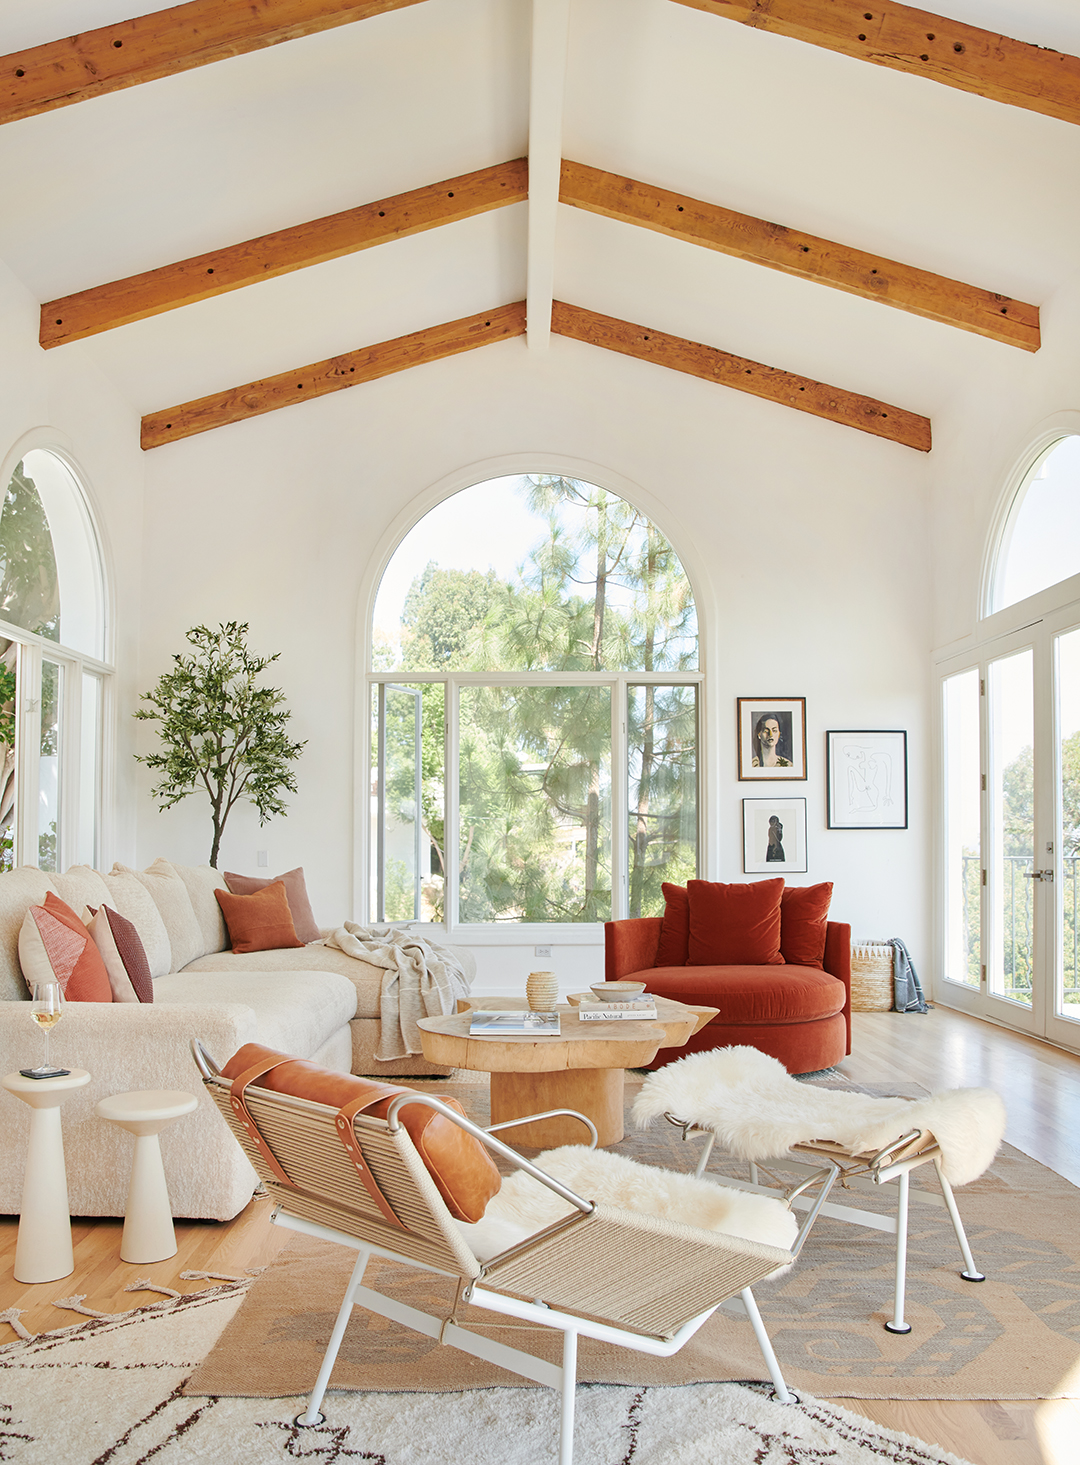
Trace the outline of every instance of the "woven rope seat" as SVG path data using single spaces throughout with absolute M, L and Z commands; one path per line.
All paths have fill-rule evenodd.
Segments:
M 632 1108 L 632 1119 L 642 1128 L 661 1117 L 682 1129 L 684 1139 L 702 1137 L 707 1141 L 694 1173 L 702 1177 L 716 1141 L 733 1157 L 750 1162 L 750 1181 L 716 1177 L 722 1184 L 778 1198 L 807 1213 L 792 1250 L 797 1257 L 820 1214 L 896 1235 L 893 1312 L 884 1328 L 900 1334 L 912 1331 L 904 1316 L 908 1214 L 910 1199 L 947 1209 L 965 1265 L 960 1275 L 970 1283 L 985 1280 L 974 1261 L 951 1186 L 975 1181 L 991 1164 L 1003 1138 L 1006 1115 L 1000 1095 L 989 1089 L 954 1089 L 920 1100 L 878 1097 L 802 1083 L 788 1074 L 781 1063 L 752 1047 L 731 1047 L 687 1056 L 648 1076 Z M 873 1189 L 896 1180 L 897 1204 L 895 1217 L 830 1202 L 828 1197 L 838 1177 L 846 1189 Z M 942 1194 L 909 1190 L 910 1171 L 932 1162 Z M 795 1183 L 763 1185 L 758 1170 L 766 1165 L 795 1174 Z
M 728 1297 L 741 1297 L 780 1403 L 791 1400 L 751 1291 L 752 1285 L 794 1262 L 790 1248 L 680 1219 L 702 1221 L 701 1203 L 709 1202 L 722 1225 L 736 1215 L 714 1183 L 648 1167 L 580 1145 L 551 1153 L 552 1171 L 589 1179 L 596 1198 L 586 1197 L 468 1120 L 453 1101 L 335 1073 L 247 1044 L 221 1070 L 197 1042 L 192 1050 L 205 1086 L 275 1202 L 274 1224 L 352 1248 L 358 1256 L 306 1408 L 295 1422 L 304 1427 L 323 1423 L 320 1407 L 353 1307 L 360 1306 L 561 1392 L 559 1465 L 572 1465 L 577 1338 L 584 1335 L 664 1358 L 677 1352 Z M 451 1318 L 431 1315 L 362 1285 L 371 1255 L 457 1279 L 460 1296 L 473 1306 L 563 1333 L 562 1364 L 556 1365 L 467 1329 Z M 626 1193 L 626 1166 L 653 1178 L 667 1214 L 645 1214 L 610 1199 Z M 767 1209 L 751 1213 L 763 1234 L 794 1240 L 795 1221 L 776 1200 L 744 1197 Z M 503 1186 L 488 1152 L 498 1153 L 515 1171 Z M 617 1268 L 602 1259 L 619 1256 Z

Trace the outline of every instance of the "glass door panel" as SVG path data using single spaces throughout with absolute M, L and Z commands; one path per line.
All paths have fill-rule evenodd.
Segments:
M 979 668 L 973 668 L 943 681 L 945 764 L 944 795 L 945 810 L 946 946 L 944 977 L 979 991 L 982 973 L 982 900 L 980 706 Z
M 58 826 L 61 795 L 59 769 L 61 710 L 64 669 L 55 662 L 43 658 L 41 674 L 41 706 L 38 774 L 38 865 L 41 870 L 55 872 L 58 868 Z
M 1029 649 L 990 663 L 988 684 L 990 745 L 989 808 L 990 828 L 991 960 L 989 964 L 989 994 L 1031 1010 L 1033 997 L 1035 916 L 1034 737 L 1033 651 Z
M 421 920 L 422 849 L 423 837 L 422 784 L 422 699 L 418 689 L 383 683 L 379 688 L 377 759 L 377 921 Z
M 628 719 L 629 916 L 662 915 L 665 907 L 662 882 L 683 884 L 697 875 L 697 686 L 634 685 L 627 688 Z
M 1058 752 L 1055 797 L 1056 846 L 1060 851 L 1060 882 L 1057 900 L 1057 932 L 1053 1012 L 1057 1016 L 1080 1024 L 1080 902 L 1078 898 L 1078 868 L 1080 864 L 1080 630 L 1073 630 L 1055 638 L 1055 674 Z M 1074 1032 L 1069 1041 L 1080 1041 L 1080 1032 Z

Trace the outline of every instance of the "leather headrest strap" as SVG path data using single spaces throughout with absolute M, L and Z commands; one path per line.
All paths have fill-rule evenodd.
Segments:
M 386 1220 L 391 1224 L 401 1229 L 406 1229 L 395 1213 L 383 1194 L 368 1165 L 356 1136 L 353 1121 L 356 1114 L 366 1110 L 382 1099 L 382 1094 L 374 1097 L 369 1094 L 359 1096 L 345 1105 L 338 1111 L 335 1121 L 336 1131 L 361 1180 Z
M 288 1057 L 276 1054 L 271 1058 L 263 1058 L 236 1077 L 231 1084 L 231 1103 L 234 1111 L 248 1135 L 277 1179 L 291 1188 L 297 1188 L 281 1166 L 246 1107 L 246 1091 L 249 1085 L 283 1063 L 290 1061 Z

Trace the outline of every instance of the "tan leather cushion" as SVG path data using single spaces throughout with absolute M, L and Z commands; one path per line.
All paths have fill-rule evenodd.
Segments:
M 400 1120 L 440 1192 L 453 1218 L 472 1223 L 481 1219 L 489 1201 L 499 1191 L 502 1179 L 486 1148 L 477 1139 L 434 1110 L 421 1105 L 407 1105 L 400 1111 Z M 385 1118 L 391 1101 L 398 1095 L 416 1091 L 336 1072 L 303 1060 L 289 1059 L 260 1077 L 251 1087 L 260 1087 L 327 1105 L 337 1110 L 366 1095 L 371 1097 L 363 1112 L 377 1118 Z M 222 1069 L 223 1077 L 234 1079 L 261 1062 L 288 1057 L 258 1044 L 245 1044 Z M 464 1115 L 462 1107 L 455 1099 L 444 1099 L 447 1106 Z

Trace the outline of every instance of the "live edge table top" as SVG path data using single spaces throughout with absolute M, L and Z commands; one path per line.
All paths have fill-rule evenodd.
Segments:
M 527 1007 L 523 999 L 473 997 L 468 1000 L 468 1008 L 450 1016 L 419 1019 L 424 1055 L 431 1062 L 491 1073 L 537 1073 L 591 1069 L 620 1069 L 648 1064 L 660 1048 L 679 1047 L 717 1014 L 718 1008 L 692 1007 L 661 997 L 655 997 L 657 1020 L 581 1021 L 576 1006 L 559 1005 L 561 1036 L 548 1038 L 471 1036 L 469 1032 L 473 1009 L 513 1010 Z

